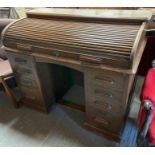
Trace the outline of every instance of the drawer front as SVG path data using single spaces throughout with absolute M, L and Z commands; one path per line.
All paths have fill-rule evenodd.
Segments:
M 19 87 L 22 86 L 30 88 L 36 88 L 37 86 L 36 78 L 35 78 L 33 65 L 33 61 L 31 56 L 15 54 L 13 53 L 8 53 L 8 57 L 10 62 L 11 62 L 11 65 L 17 81 Z
M 115 104 L 112 103 L 114 102 L 110 102 L 99 100 L 98 98 L 98 100 L 91 98 L 89 99 L 91 100 L 87 100 L 88 106 L 91 106 L 93 110 L 94 109 L 97 109 L 104 113 L 105 112 L 110 114 L 111 113 L 119 113 L 119 114 L 123 111 L 122 108 L 122 104 L 121 103 Z
M 12 53 L 8 52 L 7 53 L 7 57 L 9 58 L 9 62 L 10 61 L 12 66 L 19 65 L 17 66 L 28 68 L 28 69 L 32 68 L 33 64 L 32 59 L 32 57 L 27 55 L 21 54 L 23 55 L 17 54 L 15 54 L 11 52 Z
M 121 73 L 114 73 L 116 72 L 102 70 L 101 72 L 95 72 L 87 71 L 85 74 L 85 80 L 96 85 L 101 86 L 105 88 L 111 89 L 118 90 L 122 91 L 123 89 L 125 77 L 125 75 Z
M 28 102 L 32 104 L 39 105 L 43 105 L 44 103 L 43 98 L 42 100 L 41 93 L 36 89 L 29 89 L 25 87 L 20 87 L 21 93 L 22 95 L 22 99 L 26 102 Z
M 24 86 L 25 87 L 29 88 L 30 89 L 38 88 L 36 81 L 29 79 L 25 77 L 21 78 L 19 76 L 15 79 L 17 79 L 18 85 L 20 87 Z
M 120 132 L 121 128 L 121 124 L 122 118 L 119 116 L 115 115 L 112 113 L 109 114 L 109 113 L 101 111 L 98 109 L 94 108 L 90 106 L 86 108 L 90 109 L 88 110 L 86 116 L 87 118 L 87 122 L 92 125 L 100 129 L 106 129 L 110 131 L 115 132 L 115 133 Z
M 111 104 L 115 104 L 122 103 L 123 97 L 123 92 L 114 90 L 110 90 L 102 87 L 100 86 L 98 86 L 92 83 L 92 84 L 88 82 L 85 86 L 86 98 L 87 99 L 91 101 L 99 101 L 106 102 Z
M 16 76 L 21 77 L 19 78 L 25 77 L 29 79 L 35 80 L 34 79 L 35 77 L 34 76 L 32 68 L 29 68 L 29 69 L 25 67 L 19 65 L 15 65 L 13 68 L 13 70 Z
M 19 88 L 20 86 L 24 86 L 28 88 L 37 88 L 37 84 L 36 79 L 35 77 L 32 69 L 28 69 L 24 67 L 20 66 L 16 66 L 18 65 L 14 66 L 13 70 L 15 74 L 16 80 L 18 84 Z

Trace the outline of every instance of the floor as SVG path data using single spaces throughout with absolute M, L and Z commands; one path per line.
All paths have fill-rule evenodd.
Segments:
M 135 142 L 136 136 L 136 120 L 139 107 L 140 104 L 139 99 L 139 94 L 143 81 L 143 77 L 138 77 L 138 80 L 134 94 L 133 104 L 132 105 L 128 120 L 126 124 L 125 129 L 123 133 L 123 137 L 121 142 L 117 142 L 109 140 L 102 136 L 94 133 L 85 129 L 83 125 L 84 121 L 84 113 L 79 111 L 73 110 L 60 105 L 56 105 L 48 115 L 30 109 L 26 107 L 22 107 L 19 109 L 14 109 L 11 104 L 7 97 L 4 97 L 0 92 L 0 146 L 16 146 L 20 147 L 21 146 L 25 147 L 27 146 L 32 147 L 36 146 L 37 147 L 41 146 L 46 147 L 56 147 L 60 146 L 63 147 L 84 146 L 82 147 L 89 146 L 95 146 L 99 147 L 108 146 L 136 146 Z M 13 92 L 18 95 L 17 91 Z

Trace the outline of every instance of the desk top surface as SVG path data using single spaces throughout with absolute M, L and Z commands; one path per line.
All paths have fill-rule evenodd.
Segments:
M 44 16 L 51 17 L 55 16 L 62 17 L 72 17 L 77 18 L 75 17 L 82 18 L 88 18 L 111 19 L 126 19 L 139 20 L 143 21 L 145 20 L 149 20 L 152 14 L 152 11 L 148 10 L 118 10 L 100 9 L 70 9 L 46 8 L 39 8 L 32 10 L 26 13 L 29 17 L 34 16 Z

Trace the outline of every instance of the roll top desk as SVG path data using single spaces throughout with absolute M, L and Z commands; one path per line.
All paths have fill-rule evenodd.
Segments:
M 119 139 L 121 135 L 125 121 L 130 105 L 130 99 L 136 73 L 146 42 L 144 30 L 147 26 L 147 20 L 152 16 L 139 18 L 135 17 L 129 18 L 124 17 L 120 18 L 115 17 L 111 18 L 105 17 L 101 14 L 95 16 L 90 14 L 84 16 L 82 10 L 80 14 L 76 12 L 71 14 L 68 13 L 69 11 L 62 14 L 53 9 L 49 12 L 32 11 L 27 13 L 27 17 L 16 21 L 5 28 L 2 35 L 3 43 L 9 59 L 22 95 L 22 99 L 21 100 L 23 104 L 38 110 L 46 112 L 50 109 L 51 105 L 57 102 L 57 96 L 61 96 L 68 88 L 64 79 L 70 80 L 66 75 L 59 73 L 57 65 L 65 68 L 69 68 L 79 72 L 83 75 L 84 102 L 86 121 L 85 125 L 90 128 L 96 131 L 104 134 L 112 138 Z M 51 71 L 49 64 L 54 64 L 53 71 Z

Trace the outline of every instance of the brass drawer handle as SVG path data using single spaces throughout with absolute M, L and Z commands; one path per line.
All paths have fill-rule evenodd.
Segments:
M 115 83 L 115 80 L 112 80 L 107 77 L 108 78 L 104 77 L 101 77 L 95 76 L 95 80 L 99 81 L 104 82 L 104 81 L 110 83 L 112 85 L 116 84 Z
M 106 106 L 103 102 L 103 104 L 99 101 L 98 100 L 94 101 L 94 104 L 97 105 L 102 105 L 100 106 L 104 105 L 106 109 L 107 107 L 109 111 L 110 109 L 111 111 L 112 107 L 109 103 L 106 103 Z
M 102 118 L 99 118 L 95 117 L 94 120 L 95 121 L 98 123 L 104 124 L 105 125 L 109 125 L 109 122 L 106 120 Z
M 105 92 L 97 89 L 93 92 L 95 92 L 95 94 L 100 94 L 106 96 L 110 98 L 113 98 L 113 94 L 111 93 Z
M 110 106 L 109 104 L 108 109 L 111 110 L 112 108 L 111 104 Z
M 25 99 L 36 100 L 36 97 L 34 96 L 24 96 L 24 93 L 23 95 Z

